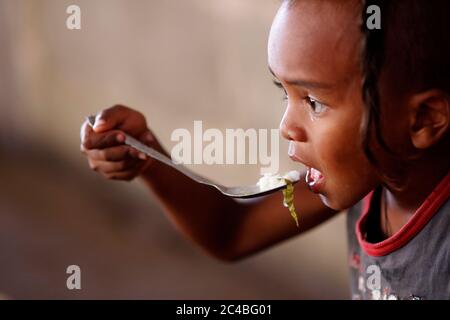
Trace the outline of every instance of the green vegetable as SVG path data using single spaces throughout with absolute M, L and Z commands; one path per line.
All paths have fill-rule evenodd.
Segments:
M 296 224 L 299 228 L 299 224 L 297 214 L 294 205 L 293 201 L 294 199 L 294 187 L 291 181 L 287 179 L 284 179 L 285 182 L 287 186 L 286 188 L 282 190 L 284 198 L 283 202 L 284 206 L 288 208 L 292 217 Z

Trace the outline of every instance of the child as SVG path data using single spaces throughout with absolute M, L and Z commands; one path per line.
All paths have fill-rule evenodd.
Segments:
M 272 25 L 268 46 L 269 66 L 278 86 L 285 91 L 288 104 L 280 126 L 283 137 L 289 140 L 289 157 L 309 168 L 305 180 L 296 185 L 295 198 L 303 232 L 316 226 L 342 210 L 348 209 L 349 262 L 351 269 L 351 286 L 354 299 L 450 299 L 450 208 L 447 200 L 450 193 L 449 157 L 450 91 L 450 2 L 443 0 L 402 0 L 378 1 L 381 12 L 381 29 L 367 29 L 366 3 L 356 0 L 286 0 L 282 4 Z M 116 106 L 100 112 L 93 130 L 85 123 L 81 128 L 82 148 L 92 169 L 111 179 L 129 180 L 139 176 L 158 199 L 170 219 L 179 230 L 207 252 L 222 260 L 233 261 L 257 252 L 300 233 L 282 205 L 280 192 L 251 203 L 239 203 L 218 193 L 215 189 L 195 183 L 178 172 L 145 156 L 123 144 L 125 132 L 166 153 L 150 131 L 143 116 L 138 112 L 123 106 Z

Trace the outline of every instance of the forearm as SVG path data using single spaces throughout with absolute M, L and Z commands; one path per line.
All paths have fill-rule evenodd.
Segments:
M 172 168 L 155 161 L 141 176 L 145 184 L 151 191 L 164 210 L 168 217 L 183 234 L 209 253 L 221 259 L 231 259 L 233 241 L 232 237 L 233 231 L 239 222 L 239 218 L 242 214 L 243 206 L 231 198 L 224 196 L 214 188 L 195 182 Z
M 295 186 L 294 197 L 294 201 L 299 223 L 298 228 L 287 207 L 283 207 L 283 196 L 281 192 L 275 192 L 259 200 L 259 202 L 247 204 L 242 210 L 244 213 L 240 218 L 239 224 L 234 231 L 233 242 L 233 251 L 235 259 L 246 257 L 259 252 L 290 238 L 300 235 L 314 228 L 337 214 L 337 212 L 325 206 L 317 195 L 311 192 L 302 178 Z
M 160 163 L 154 163 L 155 166 L 150 168 L 144 173 L 143 178 L 146 184 L 151 190 L 163 207 L 169 218 L 181 232 L 211 254 L 219 259 L 231 261 L 248 256 L 286 239 L 304 232 L 316 226 L 333 216 L 336 212 L 324 206 L 318 196 L 310 192 L 303 180 L 296 185 L 295 194 L 295 202 L 300 221 L 300 228 L 297 228 L 287 209 L 282 204 L 282 193 L 278 192 L 250 203 L 241 203 L 224 196 L 213 188 L 199 184 L 186 177 L 177 171 Z

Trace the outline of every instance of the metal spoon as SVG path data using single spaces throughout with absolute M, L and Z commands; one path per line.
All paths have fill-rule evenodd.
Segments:
M 144 144 L 132 137 L 124 133 L 125 137 L 124 143 L 130 146 L 152 158 L 157 160 L 177 170 L 193 180 L 199 183 L 210 186 L 215 188 L 225 195 L 234 198 L 253 198 L 263 196 L 287 187 L 284 182 L 276 187 L 271 189 L 266 189 L 262 190 L 258 185 L 245 186 L 227 187 L 214 182 L 204 177 L 198 175 L 192 172 L 180 164 L 175 163 L 171 159 L 154 149 Z M 94 127 L 96 117 L 91 115 L 87 117 L 88 122 L 91 127 Z M 292 181 L 292 183 L 296 183 L 300 180 Z

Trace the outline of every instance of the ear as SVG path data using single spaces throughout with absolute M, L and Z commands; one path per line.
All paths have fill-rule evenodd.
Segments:
M 438 143 L 446 134 L 449 130 L 450 122 L 450 98 L 448 94 L 440 90 L 430 90 L 412 96 L 409 103 L 410 117 L 410 133 L 412 142 L 415 147 L 419 149 L 426 149 Z

